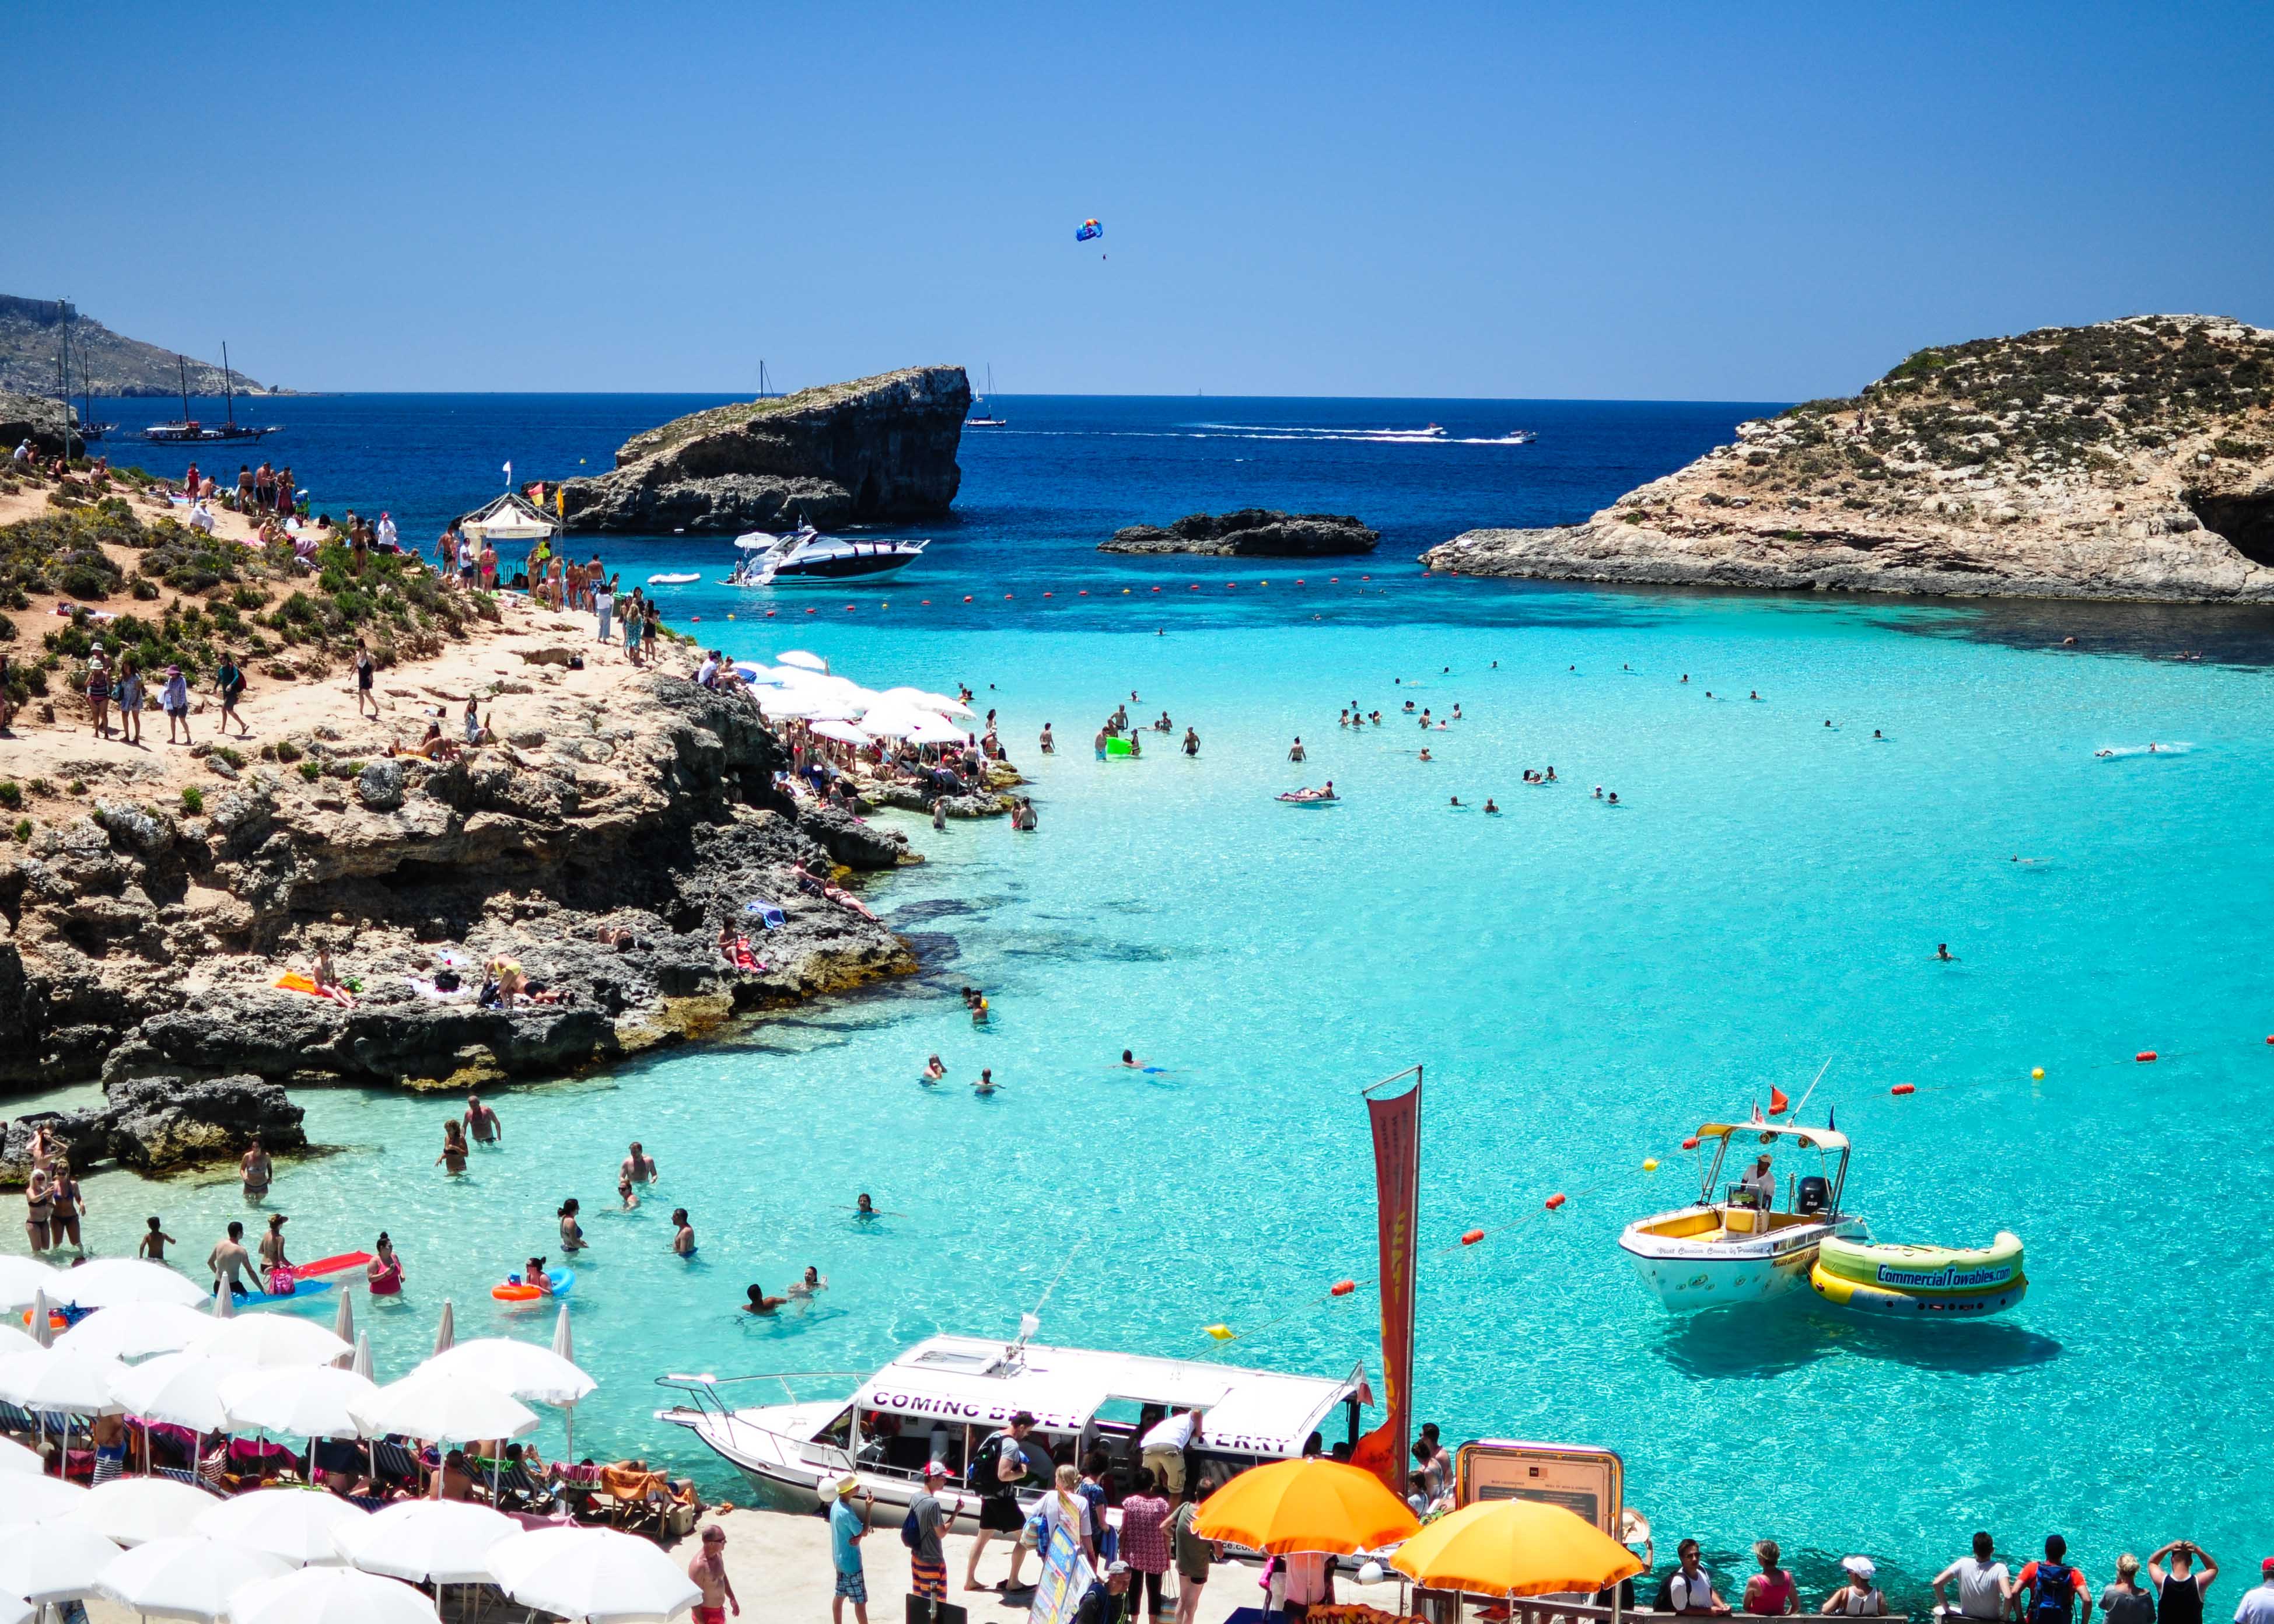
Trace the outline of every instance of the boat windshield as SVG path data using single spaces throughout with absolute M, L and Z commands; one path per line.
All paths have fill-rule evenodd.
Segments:
M 1699 1127 L 1698 1139 L 1714 1141 L 1713 1154 L 1704 1162 L 1699 1200 L 1702 1206 L 1760 1207 L 1757 1184 L 1749 1187 L 1745 1179 L 1755 1171 L 1757 1155 L 1769 1156 L 1775 1195 L 1766 1205 L 1767 1211 L 1827 1216 L 1840 1213 L 1850 1147 L 1845 1136 L 1832 1129 L 1768 1123 L 1736 1124 L 1708 1123 Z

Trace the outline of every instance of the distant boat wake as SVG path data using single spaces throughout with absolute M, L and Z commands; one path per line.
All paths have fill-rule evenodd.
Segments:
M 2143 745 L 2123 745 L 2102 747 L 2095 752 L 2096 758 L 2118 759 L 2150 756 L 2182 756 L 2191 753 L 2195 747 L 2191 743 L 2157 741 Z

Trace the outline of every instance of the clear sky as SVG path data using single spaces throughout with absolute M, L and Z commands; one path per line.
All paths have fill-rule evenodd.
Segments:
M 222 339 L 253 376 L 315 389 L 751 390 L 760 357 L 791 387 L 934 360 L 994 367 L 1004 392 L 1787 399 L 1849 391 L 1922 344 L 2146 311 L 2217 311 L 2274 326 L 2274 5 L 1196 4 L 1141 4 L 19 6 L 10 11 L 0 131 L 12 162 L 0 210 L 0 292 L 68 297 L 123 333 L 215 358 Z M 1086 216 L 1105 222 L 1103 244 L 1073 244 Z

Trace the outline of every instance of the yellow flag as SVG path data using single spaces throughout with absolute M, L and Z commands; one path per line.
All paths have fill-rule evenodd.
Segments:
M 556 509 L 558 515 L 565 519 L 565 486 L 556 487 Z

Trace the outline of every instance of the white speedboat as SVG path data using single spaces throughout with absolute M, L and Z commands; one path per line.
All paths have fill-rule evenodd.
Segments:
M 1867 1223 L 1841 1208 L 1850 1148 L 1847 1138 L 1832 1129 L 1756 1122 L 1740 1124 L 1706 1124 L 1698 1129 L 1690 1147 L 1711 1145 L 1698 1199 L 1692 1205 L 1638 1221 L 1623 1229 L 1619 1243 L 1667 1307 L 1679 1311 L 1758 1303 L 1806 1287 L 1821 1244 L 1826 1237 L 1867 1238 Z M 1812 1172 L 1784 1176 L 1784 1210 L 1777 1210 L 1773 1192 L 1765 1203 L 1758 1191 L 1734 1183 L 1715 1198 L 1721 1170 L 1734 1143 L 1748 1163 L 1755 1146 L 1770 1154 L 1788 1148 L 1813 1157 Z
M 743 586 L 786 585 L 804 582 L 825 583 L 877 576 L 896 572 L 922 555 L 928 540 L 855 540 L 823 535 L 809 525 L 782 536 L 754 531 L 737 538 L 734 545 L 744 553 L 723 584 Z
M 1218 1483 L 1255 1464 L 1299 1455 L 1310 1435 L 1337 1418 L 1336 1435 L 1356 1441 L 1364 1382 L 1362 1367 L 1337 1380 L 1179 1360 L 941 1335 L 920 1343 L 839 1395 L 804 1402 L 794 1396 L 796 1380 L 821 1383 L 832 1373 L 729 1378 L 671 1374 L 658 1381 L 682 1396 L 656 1418 L 686 1428 L 743 1474 L 768 1505 L 802 1513 L 820 1507 L 819 1485 L 854 1474 L 874 1500 L 876 1522 L 898 1524 L 921 1485 L 921 1470 L 933 1458 L 947 1463 L 950 1485 L 940 1495 L 962 1528 L 975 1528 L 979 1503 L 964 1482 L 965 1466 L 983 1442 L 1023 1409 L 1036 1418 L 1028 1443 L 1036 1460 L 1073 1459 L 1102 1448 L 1122 1488 L 1139 1464 L 1139 1439 L 1171 1410 L 1201 1408 L 1201 1434 L 1189 1455 L 1201 1482 Z M 787 1402 L 757 1402 L 752 1383 L 779 1383 Z M 1036 1499 L 1044 1485 L 1031 1479 L 1021 1499 Z

